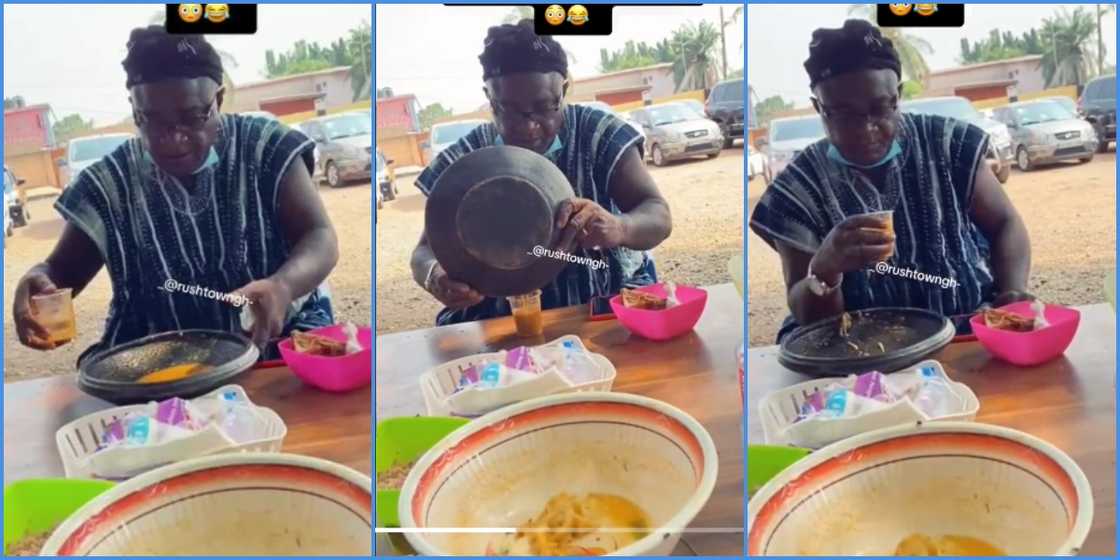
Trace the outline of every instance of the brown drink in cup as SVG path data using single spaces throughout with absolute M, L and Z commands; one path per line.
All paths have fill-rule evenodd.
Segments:
M 863 215 L 871 217 L 875 219 L 881 223 L 880 229 L 888 232 L 893 238 L 895 235 L 893 224 L 893 210 L 889 210 L 887 211 L 883 211 L 868 213 Z M 882 262 L 890 258 L 894 253 L 893 245 L 891 250 L 880 258 Z
M 524 337 L 535 337 L 543 334 L 543 319 L 541 309 L 541 290 L 536 290 L 530 293 L 506 298 L 510 303 L 518 335 Z

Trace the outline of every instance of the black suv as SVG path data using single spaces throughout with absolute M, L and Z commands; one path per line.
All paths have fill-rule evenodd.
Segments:
M 708 117 L 719 125 L 724 139 L 724 148 L 731 148 L 735 138 L 743 138 L 744 132 L 744 113 L 743 78 L 720 82 L 716 84 L 709 94 L 705 107 L 705 111 Z
M 1116 76 L 1114 74 L 1096 78 L 1087 84 L 1078 103 L 1079 110 L 1084 118 L 1094 125 L 1099 143 L 1098 149 L 1102 154 L 1109 149 L 1109 143 L 1116 140 L 1117 109 L 1116 88 Z

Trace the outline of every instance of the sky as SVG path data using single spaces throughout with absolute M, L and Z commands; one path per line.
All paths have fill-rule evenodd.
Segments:
M 813 30 L 822 27 L 840 27 L 847 16 L 848 4 L 829 4 L 803 5 L 749 5 L 747 9 L 748 78 L 760 99 L 781 94 L 787 101 L 794 100 L 797 107 L 807 107 L 809 102 L 808 80 L 802 65 L 808 54 L 808 44 Z M 988 5 L 966 4 L 964 28 L 912 29 L 907 32 L 923 38 L 932 44 L 933 53 L 925 58 L 932 71 L 959 66 L 960 40 L 966 38 L 973 42 L 987 37 L 993 27 L 1019 34 L 1041 25 L 1041 21 L 1055 13 L 1059 5 L 1034 4 L 1026 5 Z M 1116 14 L 1103 18 L 1102 33 L 1108 62 L 1116 64 Z M 1091 3 L 1086 8 L 1096 11 Z
M 481 71 L 478 59 L 487 28 L 501 23 L 511 11 L 511 7 L 419 5 L 394 5 L 377 5 L 375 32 L 376 55 L 375 78 L 377 87 L 391 87 L 396 94 L 413 93 L 422 105 L 439 103 L 457 113 L 471 112 L 486 102 L 482 92 Z M 615 7 L 612 35 L 593 37 L 557 37 L 558 41 L 576 58 L 569 68 L 576 78 L 599 74 L 600 49 L 620 50 L 628 40 L 651 43 L 667 38 L 684 23 L 707 20 L 719 26 L 719 4 L 686 7 Z M 743 68 L 743 22 L 741 17 L 736 24 L 728 26 L 726 36 L 729 72 Z M 729 17 L 736 6 L 723 7 L 725 17 Z
M 132 28 L 148 25 L 152 16 L 165 9 L 163 4 L 139 5 L 57 5 L 5 4 L 4 9 L 4 97 L 22 95 L 29 104 L 49 103 L 58 119 L 77 112 L 98 126 L 116 123 L 130 115 L 123 69 L 120 64 L 126 53 L 125 44 Z M 258 33 L 252 36 L 208 36 L 215 47 L 231 54 L 239 65 L 227 69 L 235 84 L 264 80 L 265 50 L 285 51 L 299 38 L 326 44 L 348 34 L 348 30 L 372 19 L 371 5 L 315 4 L 275 4 L 258 6 Z M 42 24 L 50 20 L 49 28 Z

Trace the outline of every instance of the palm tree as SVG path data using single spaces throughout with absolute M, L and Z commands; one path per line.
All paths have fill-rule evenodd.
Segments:
M 1096 23 L 1092 14 L 1081 6 L 1071 12 L 1064 8 L 1053 17 L 1044 19 L 1041 33 L 1044 44 L 1043 73 L 1049 87 L 1068 85 L 1081 85 L 1088 79 L 1097 63 L 1096 50 L 1092 42 L 1096 33 Z
M 904 32 L 899 28 L 880 28 L 884 37 L 890 39 L 899 55 L 904 79 L 916 81 L 924 85 L 925 80 L 929 73 L 929 68 L 924 57 L 933 53 L 933 49 L 930 43 L 924 39 Z M 869 20 L 877 25 L 877 4 L 852 4 L 847 11 L 849 15 Z
M 364 21 L 357 27 L 350 30 L 346 46 L 353 63 L 350 70 L 352 83 L 361 85 L 355 88 L 354 101 L 369 99 L 372 85 L 371 66 L 371 27 L 369 21 Z
M 720 33 L 721 39 L 721 46 L 723 57 L 723 78 L 728 78 L 727 62 L 728 62 L 726 49 L 725 38 L 726 30 L 728 26 L 736 24 L 743 13 L 743 6 L 736 7 L 727 19 L 723 19 L 723 7 L 720 5 L 721 25 Z M 742 48 L 742 41 L 740 47 L 740 52 Z
M 1097 36 L 1097 41 L 1098 73 L 1102 75 L 1105 71 L 1105 48 L 1103 42 L 1101 29 L 1102 17 L 1110 13 L 1114 12 L 1116 8 L 1116 4 L 1104 4 L 1106 5 L 1097 4 L 1096 8 L 1097 24 L 1096 28 Z
M 235 90 L 233 81 L 230 75 L 226 69 L 239 67 L 236 59 L 228 52 L 215 47 L 215 51 L 219 56 L 222 62 L 223 70 L 223 85 L 225 88 L 225 92 L 224 96 L 227 103 L 232 102 Z M 166 12 L 162 10 L 153 14 L 149 20 L 149 24 L 162 26 L 166 25 Z
M 720 42 L 720 33 L 712 22 L 702 21 L 698 24 L 686 23 L 673 33 L 671 41 L 677 56 L 674 62 L 674 76 L 676 80 L 676 91 L 704 90 L 706 92 L 718 79 L 719 73 L 716 65 L 720 59 L 716 51 Z

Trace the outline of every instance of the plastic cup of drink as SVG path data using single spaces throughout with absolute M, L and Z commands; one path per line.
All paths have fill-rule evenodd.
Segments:
M 877 220 L 881 223 L 880 229 L 889 232 L 892 236 L 895 234 L 893 224 L 893 210 L 887 210 L 862 214 L 862 216 L 867 216 Z M 893 247 L 890 252 L 885 255 L 882 260 L 885 260 L 894 255 Z
M 35 320 L 48 331 L 49 335 L 48 341 L 57 345 L 67 343 L 76 336 L 76 323 L 72 297 L 72 290 L 68 288 L 45 294 L 32 296 L 31 300 L 32 314 Z
M 513 316 L 519 336 L 526 337 L 539 336 L 543 334 L 543 321 L 541 307 L 541 290 L 536 290 L 527 294 L 508 297 L 512 310 Z

